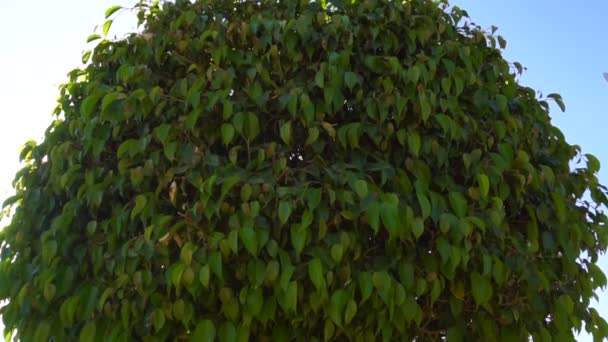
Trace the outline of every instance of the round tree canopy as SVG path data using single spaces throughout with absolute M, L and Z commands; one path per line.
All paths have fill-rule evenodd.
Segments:
M 466 12 L 441 0 L 259 0 L 179 0 L 136 5 L 143 31 L 110 41 L 106 34 L 119 7 L 110 8 L 98 43 L 94 51 L 83 56 L 86 66 L 71 72 L 61 90 L 54 120 L 41 143 L 27 142 L 21 154 L 25 166 L 14 178 L 16 194 L 5 203 L 5 211 L 15 210 L 10 222 L 0 234 L 0 299 L 9 299 L 1 310 L 7 335 L 23 341 L 328 341 L 574 341 L 576 332 L 585 328 L 598 339 L 608 336 L 608 326 L 589 302 L 607 282 L 596 261 L 607 246 L 606 188 L 597 182 L 598 159 L 567 143 L 561 132 L 550 123 L 549 100 L 564 108 L 558 93 L 544 97 L 518 83 L 523 66 L 503 60 L 504 39 L 471 23 Z

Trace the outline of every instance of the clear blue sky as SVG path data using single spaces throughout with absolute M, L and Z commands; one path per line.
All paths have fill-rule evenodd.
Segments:
M 546 94 L 556 92 L 563 96 L 567 109 L 565 114 L 554 108 L 553 113 L 554 123 L 561 128 L 570 143 L 580 145 L 585 153 L 594 153 L 605 165 L 600 174 L 601 183 L 608 184 L 608 150 L 604 141 L 608 112 L 608 83 L 601 77 L 608 69 L 608 0 L 572 1 L 521 0 L 453 0 L 452 4 L 466 9 L 474 21 L 486 29 L 495 24 L 508 43 L 504 56 L 510 61 L 519 61 L 529 69 L 520 82 Z M 10 193 L 10 182 L 18 167 L 17 158 L 19 147 L 28 139 L 39 139 L 48 125 L 57 93 L 57 86 L 66 80 L 66 72 L 79 65 L 81 52 L 87 48 L 85 40 L 96 24 L 102 24 L 104 10 L 114 4 L 128 5 L 134 2 L 126 0 L 0 0 L 0 40 L 2 44 L 0 61 L 0 201 Z M 124 14 L 113 27 L 112 32 L 119 33 L 134 29 L 133 19 Z M 599 311 L 608 319 L 608 293 L 600 296 Z M 608 258 L 603 258 L 600 263 L 604 271 L 608 271 Z M 579 341 L 591 341 L 590 337 L 582 335 Z

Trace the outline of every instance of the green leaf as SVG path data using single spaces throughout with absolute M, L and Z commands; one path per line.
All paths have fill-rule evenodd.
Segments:
M 292 117 L 296 117 L 295 116 L 298 106 L 298 97 L 293 95 L 289 95 L 289 100 L 287 104 L 287 107 L 288 111 Z
M 421 115 L 422 118 L 425 123 L 430 116 L 432 111 L 431 105 L 428 100 L 426 96 L 420 95 L 422 96 L 419 96 Z
M 51 330 L 51 326 L 47 321 L 43 321 L 39 323 L 38 322 L 34 335 L 34 339 L 33 337 L 34 342 L 46 342 L 48 341 Z
M 318 128 L 316 127 L 310 127 L 308 131 L 308 136 L 306 141 L 305 142 L 305 146 L 308 146 L 314 143 L 318 140 L 319 134 L 320 133 Z
M 477 272 L 472 272 L 470 279 L 473 297 L 475 301 L 478 305 L 483 305 L 488 303 L 491 298 L 493 293 L 492 288 L 491 282 L 485 277 L 481 275 Z
M 600 169 L 600 162 L 594 155 L 590 154 L 585 154 L 585 156 L 587 159 L 587 166 L 590 172 L 593 173 L 598 172 Z
M 223 119 L 226 120 L 227 120 L 232 116 L 233 112 L 233 104 L 231 101 L 227 100 L 224 102 L 223 111 Z
M 298 286 L 296 281 L 292 281 L 288 284 L 285 295 L 286 305 L 286 310 L 289 311 L 294 312 L 298 309 L 297 308 Z
M 417 196 L 418 200 L 421 210 L 422 214 L 422 218 L 425 219 L 430 216 L 431 210 L 431 205 L 426 195 L 420 191 L 417 191 Z
M 63 302 L 59 308 L 59 316 L 61 324 L 66 327 L 72 326 L 74 317 L 73 314 L 75 311 L 75 307 L 72 311 L 71 307 L 71 303 L 75 300 L 71 297 L 69 298 Z
M 263 288 L 259 287 L 257 288 L 249 288 L 248 295 L 247 293 L 246 307 L 251 315 L 254 317 L 258 317 L 262 310 L 264 303 Z
M 368 193 L 368 189 L 367 182 L 363 180 L 358 180 L 354 182 L 354 189 L 358 196 L 363 199 L 364 198 L 366 197 Z
M 210 255 L 209 260 L 208 262 L 212 272 L 221 280 L 223 279 L 223 270 L 222 257 L 221 253 L 217 252 L 215 252 Z
M 372 275 L 368 272 L 360 272 L 358 280 L 359 286 L 361 293 L 361 303 L 362 303 L 368 299 L 371 295 L 373 288 L 373 284 Z
M 422 218 L 418 217 L 416 217 L 412 222 L 412 232 L 415 238 L 417 239 L 423 234 L 424 230 L 424 221 Z
M 557 299 L 556 304 L 558 309 L 569 315 L 573 314 L 574 308 L 574 303 L 570 297 L 570 296 L 563 294 Z
M 315 287 L 319 290 L 325 287 L 325 282 L 323 268 L 320 258 L 315 258 L 309 262 L 308 267 L 308 272 L 309 276 Z
M 236 175 L 228 177 L 224 180 L 221 186 L 221 191 L 220 198 L 222 201 L 225 197 L 234 186 L 241 180 L 240 176 Z
M 396 234 L 399 230 L 400 227 L 398 206 L 392 203 L 383 202 L 380 208 L 380 215 L 383 224 L 386 228 L 391 234 Z
M 498 36 L 497 38 L 499 43 L 499 47 L 502 49 L 505 49 L 507 44 L 505 39 L 501 36 Z
M 127 139 L 127 140 L 120 144 L 117 150 L 117 156 L 119 159 L 129 152 L 134 148 L 134 146 L 138 144 L 138 140 L 132 139 Z
M 54 298 L 56 291 L 56 286 L 51 283 L 47 284 L 44 287 L 43 295 L 47 302 L 49 302 Z
M 91 316 L 95 309 L 98 298 L 99 291 L 97 287 L 93 286 L 86 286 L 80 293 L 80 301 L 79 306 L 80 310 L 79 312 L 80 316 L 87 318 Z
M 565 112 L 565 108 L 566 109 L 562 99 L 561 95 L 560 95 L 556 93 L 552 93 L 548 95 L 547 94 L 547 98 L 550 98 L 554 100 L 559 107 L 562 112 Z
M 315 79 L 314 79 L 316 87 L 323 88 L 324 86 L 324 74 L 323 70 L 319 69 L 315 75 Z
M 310 99 L 309 95 L 304 93 L 300 96 L 300 100 L 299 100 L 303 116 L 307 121 L 305 122 L 309 123 L 308 119 L 314 118 L 315 111 L 315 107 Z
M 92 54 L 92 51 L 90 50 L 86 50 L 82 55 L 81 60 L 83 64 L 86 64 L 89 60 Z
M 420 311 L 420 307 L 415 299 L 411 296 L 407 296 L 404 301 L 403 305 L 402 306 L 404 309 L 403 313 L 404 315 L 405 320 L 409 322 L 413 320 Z
M 390 275 L 386 271 L 382 271 L 380 272 L 374 272 L 372 275 L 372 281 L 375 287 L 376 288 L 380 291 L 384 291 L 388 290 L 391 286 L 392 280 Z
M 450 192 L 448 196 L 449 201 L 453 211 L 460 218 L 462 218 L 466 216 L 467 212 L 467 203 L 466 199 L 462 193 L 458 192 Z
M 257 256 L 258 252 L 258 244 L 257 235 L 254 229 L 250 227 L 246 227 L 239 230 L 241 240 L 242 240 L 245 247 L 249 253 L 253 256 Z
M 92 34 L 87 37 L 87 43 L 89 43 L 93 41 L 97 40 L 101 38 L 101 35 L 97 34 Z
M 457 325 L 450 327 L 447 331 L 447 337 L 446 341 L 449 342 L 463 342 L 465 341 L 463 329 L 459 326 Z
M 380 226 L 380 211 L 381 207 L 380 203 L 376 202 L 372 202 L 367 208 L 366 215 L 368 222 L 374 233 L 378 233 Z
M 335 331 L 335 327 L 331 320 L 326 318 L 324 326 L 324 331 L 323 333 L 325 342 L 330 341 L 333 336 Z
M 450 78 L 446 77 L 442 79 L 441 82 L 442 89 L 444 93 L 449 95 L 450 93 L 452 83 Z
M 421 140 L 420 135 L 416 132 L 410 132 L 408 135 L 408 145 L 410 152 L 411 153 L 416 157 L 418 157 L 420 152 L 421 146 Z
M 222 141 L 225 146 L 229 145 L 232 140 L 233 140 L 235 132 L 234 126 L 233 125 L 228 123 L 224 123 L 221 127 L 221 131 Z
M 252 113 L 249 113 L 246 123 L 247 123 L 245 134 L 246 139 L 251 140 L 255 139 L 259 133 L 260 132 L 259 121 L 258 116 Z
M 203 320 L 198 323 L 191 337 L 190 341 L 203 342 L 214 342 L 216 335 L 216 329 L 214 323 L 210 320 Z
M 349 71 L 344 73 L 344 81 L 347 87 L 351 90 L 353 89 L 355 85 L 359 82 L 359 78 L 357 74 Z
M 552 192 L 551 195 L 555 207 L 556 215 L 557 218 L 560 223 L 564 223 L 565 222 L 567 218 L 566 211 L 566 206 L 563 198 L 562 195 L 557 192 Z
M 508 102 L 506 96 L 499 94 L 500 95 L 496 95 L 496 102 L 499 110 L 503 112 L 503 113 L 507 113 L 508 111 Z
M 210 278 L 210 269 L 209 265 L 205 265 L 200 269 L 199 274 L 199 279 L 202 285 L 206 288 L 209 286 Z
M 299 256 L 303 249 L 306 243 L 306 237 L 307 229 L 301 225 L 299 224 L 294 224 L 291 228 L 291 241 L 295 251 L 296 255 Z
M 248 141 L 255 139 L 259 133 L 260 128 L 259 125 L 259 120 L 256 114 L 248 112 L 247 113 L 239 112 L 233 118 L 233 124 L 237 132 L 239 133 Z
M 418 83 L 420 76 L 421 72 L 420 67 L 419 65 L 415 65 L 408 69 L 408 76 L 409 80 L 413 83 Z
M 113 15 L 114 13 L 123 8 L 121 5 L 115 5 L 113 6 L 112 6 L 105 11 L 105 17 L 106 19 Z
M 245 123 L 246 118 L 246 114 L 243 112 L 239 112 L 233 116 L 232 121 L 233 124 L 236 130 L 239 134 L 243 134 Z
M 310 189 L 310 188 L 306 190 L 305 194 L 307 205 L 309 210 L 313 211 L 317 208 L 321 201 L 322 197 L 322 193 L 321 189 L 316 188 L 314 189 Z
M 278 262 L 276 260 L 272 260 L 267 264 L 265 274 L 265 281 L 270 284 L 274 284 L 276 280 L 279 275 L 280 270 L 280 266 Z
M 351 299 L 346 306 L 344 317 L 344 322 L 345 324 L 349 324 L 357 313 L 357 303 L 353 300 Z
M 226 322 L 223 322 L 219 329 L 219 334 L 218 332 L 220 342 L 233 342 L 237 341 L 237 331 L 235 327 L 234 323 L 233 323 L 229 321 L 224 321 Z
M 182 276 L 184 272 L 185 268 L 185 264 L 181 263 L 174 264 L 168 271 L 168 276 L 171 281 L 171 282 L 177 289 L 181 283 Z
M 489 187 L 490 185 L 488 176 L 484 174 L 479 174 L 477 177 L 480 193 L 482 197 L 482 198 L 486 198 L 489 192 Z
M 280 201 L 279 203 L 278 212 L 278 216 L 281 223 L 284 224 L 287 222 L 291 214 L 291 208 L 288 202 L 286 201 Z
M 330 253 L 332 257 L 333 260 L 339 263 L 342 259 L 343 255 L 343 246 L 340 244 L 336 244 L 332 245 Z
M 152 312 L 152 319 L 156 332 L 160 331 L 163 327 L 165 323 L 165 315 L 162 309 L 158 308 Z
M 157 127 L 156 127 L 154 131 L 157 138 L 163 145 L 166 144 L 169 133 L 171 126 L 172 125 L 167 124 L 163 124 Z
M 101 111 L 104 112 L 108 109 L 108 107 L 118 100 L 122 98 L 124 98 L 124 94 L 123 94 L 116 92 L 112 92 L 107 94 L 106 94 L 102 100 Z
M 349 300 L 347 292 L 345 290 L 339 289 L 332 294 L 330 301 L 329 306 L 327 310 L 328 315 L 337 326 L 342 327 L 342 319 L 344 310 L 348 300 Z
M 114 289 L 110 287 L 106 288 L 100 297 L 98 302 L 97 307 L 98 310 L 102 310 L 105 304 L 107 299 L 114 293 Z
M 166 144 L 163 149 L 163 152 L 165 156 L 168 160 L 173 161 L 175 158 L 175 154 L 178 146 L 176 142 L 172 142 Z
M 145 195 L 138 195 L 135 200 L 135 205 L 131 212 L 131 219 L 132 219 L 138 215 L 145 208 L 147 203 L 147 199 Z
M 280 128 L 280 134 L 281 138 L 286 145 L 289 145 L 291 142 L 291 121 L 286 121 Z
M 451 247 L 449 243 L 444 237 L 440 236 L 437 240 L 436 244 L 437 248 L 437 252 L 438 251 L 442 261 L 444 264 L 450 259 L 451 253 Z
M 91 342 L 95 341 L 96 326 L 94 322 L 87 322 L 81 330 L 79 336 L 79 341 L 82 342 Z
M 109 30 L 113 22 L 113 20 L 106 20 L 104 24 L 103 25 L 102 31 L 105 37 L 106 36 L 107 36 L 109 32 Z
M 57 252 L 58 246 L 58 244 L 56 240 L 49 240 L 45 242 L 44 242 L 43 246 L 42 255 L 43 260 L 46 264 L 50 264 L 50 263 L 55 256 Z
M 127 301 L 126 306 L 123 302 L 123 304 L 120 309 L 121 319 L 122 324 L 125 329 L 129 327 L 131 312 L 131 308 L 128 302 Z

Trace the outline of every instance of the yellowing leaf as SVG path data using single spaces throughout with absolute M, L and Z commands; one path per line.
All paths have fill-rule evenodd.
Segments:
M 326 122 L 322 122 L 322 126 L 331 138 L 335 140 L 336 132 L 334 128 L 330 123 Z
M 147 203 L 147 199 L 145 195 L 138 195 L 135 200 L 135 205 L 132 211 L 131 212 L 131 218 L 133 218 L 143 211 Z

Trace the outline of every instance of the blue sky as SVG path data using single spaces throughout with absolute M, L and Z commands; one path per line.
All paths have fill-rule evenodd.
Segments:
M 555 107 L 553 113 L 554 124 L 561 128 L 570 144 L 580 145 L 585 153 L 593 153 L 606 167 L 600 171 L 600 179 L 604 184 L 608 183 L 608 149 L 604 144 L 605 127 L 608 122 L 608 83 L 601 76 L 608 68 L 608 0 L 572 1 L 524 0 L 453 0 L 451 4 L 460 6 L 468 11 L 473 21 L 485 28 L 495 25 L 508 43 L 504 56 L 510 61 L 518 61 L 528 68 L 520 82 L 546 94 L 556 92 L 562 95 L 567 108 L 566 113 L 562 113 Z M 21 1 L 0 0 L 0 40 L 3 44 L 0 59 L 0 201 L 11 193 L 10 182 L 18 168 L 17 157 L 20 146 L 28 139 L 40 139 L 51 118 L 50 114 L 55 105 L 58 85 L 66 80 L 65 73 L 80 65 L 80 53 L 87 48 L 86 39 L 96 24 L 102 24 L 104 10 L 114 4 L 130 5 L 134 2 L 126 0 L 37 0 Z M 135 29 L 133 20 L 125 13 L 114 24 L 112 32 L 120 33 Z M 600 296 L 599 310 L 608 318 L 608 293 Z M 601 259 L 601 267 L 608 272 L 608 258 Z M 590 337 L 582 335 L 579 341 L 591 341 Z

